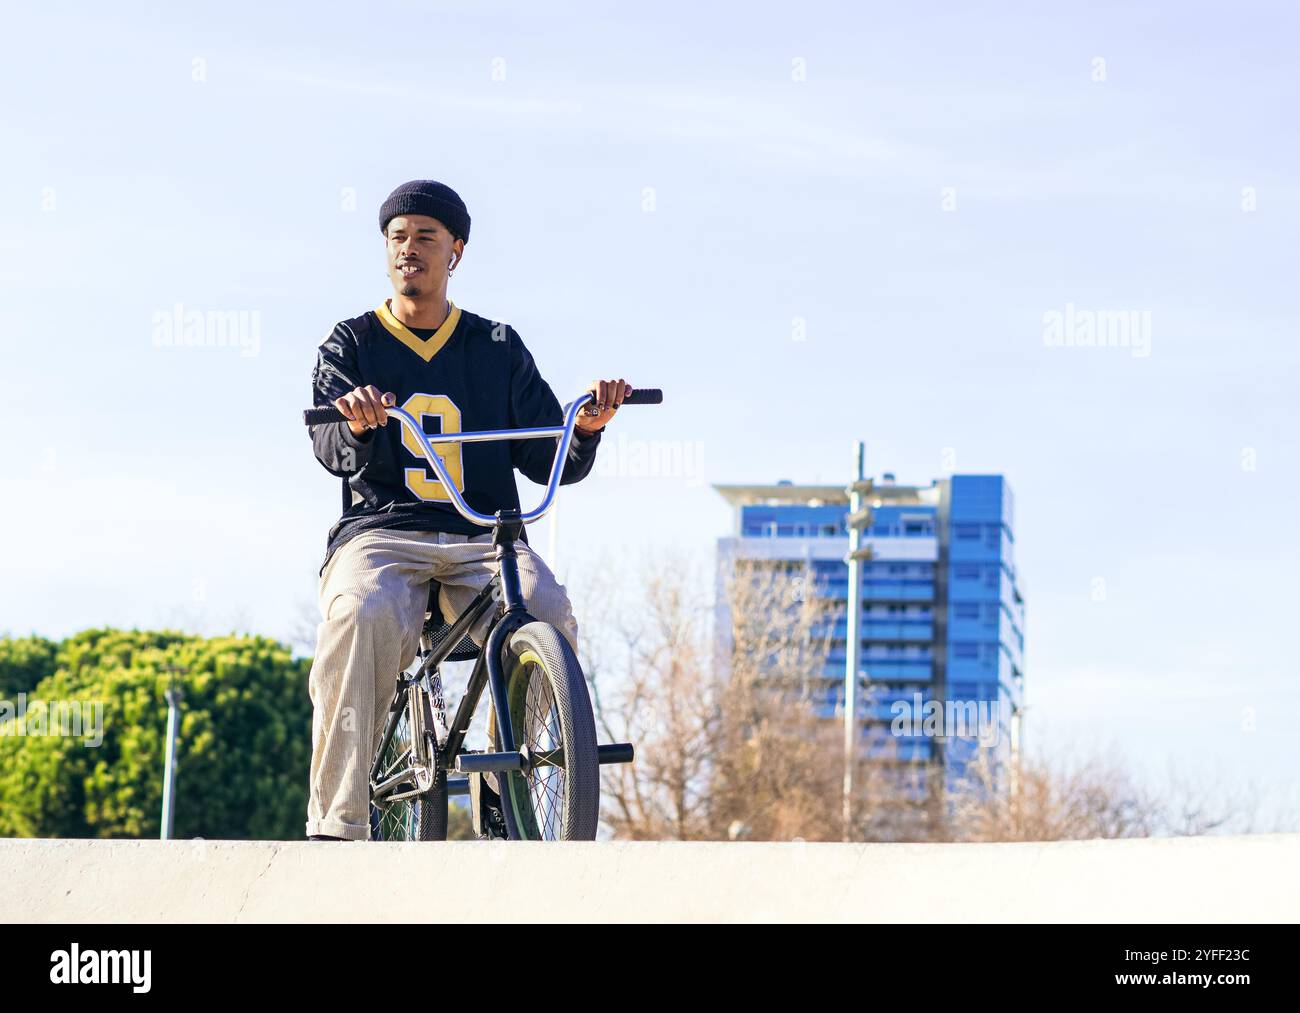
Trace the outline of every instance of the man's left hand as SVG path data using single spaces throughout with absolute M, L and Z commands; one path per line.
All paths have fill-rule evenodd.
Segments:
M 593 395 L 594 400 L 582 409 L 575 424 L 576 431 L 588 435 L 604 427 L 613 417 L 618 407 L 632 391 L 632 387 L 621 378 L 616 380 L 601 380 L 593 382 L 586 390 Z

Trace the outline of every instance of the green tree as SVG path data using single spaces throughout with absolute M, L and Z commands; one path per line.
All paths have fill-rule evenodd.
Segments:
M 286 646 L 262 637 L 203 638 L 177 633 L 101 629 L 82 632 L 58 645 L 56 669 L 29 693 L 38 711 L 76 701 L 88 725 L 96 704 L 102 706 L 102 742 L 65 735 L 0 736 L 0 834 L 45 837 L 153 837 L 159 832 L 167 709 L 164 693 L 173 678 L 184 691 L 179 741 L 175 837 L 297 839 L 303 835 L 310 742 L 311 708 L 307 692 L 308 660 L 294 660 Z
M 53 641 L 37 636 L 20 638 L 0 637 L 0 700 L 14 701 L 19 693 L 30 693 L 37 684 L 55 670 L 55 658 L 58 645 Z

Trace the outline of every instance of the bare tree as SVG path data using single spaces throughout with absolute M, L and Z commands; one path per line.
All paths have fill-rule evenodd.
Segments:
M 1037 757 L 1022 758 L 1012 769 L 1008 762 L 1000 770 L 989 752 L 979 754 L 952 796 L 950 831 L 954 840 L 999 841 L 1034 841 L 1161 836 L 1195 836 L 1224 831 L 1249 832 L 1255 828 L 1259 800 L 1249 786 L 1230 786 L 1191 778 L 1172 769 L 1164 786 L 1146 786 L 1128 768 L 1114 746 L 1100 754 L 1073 758 L 1065 749 L 1053 760 Z
M 634 742 L 637 762 L 603 768 L 604 823 L 616 836 L 634 839 L 701 839 L 709 837 L 706 812 L 709 776 L 719 716 L 709 657 L 707 601 L 689 578 L 690 567 L 679 558 L 648 563 L 638 584 L 643 600 L 631 602 L 613 577 L 601 570 L 580 583 L 587 595 L 583 614 L 599 614 L 600 629 L 595 637 L 585 633 L 580 643 L 602 739 Z
M 638 585 L 645 597 L 639 608 L 622 601 L 603 578 L 582 582 L 611 636 L 583 639 L 584 661 L 603 738 L 632 740 L 638 749 L 635 765 L 606 767 L 603 784 L 605 823 L 616 836 L 638 839 L 833 839 L 838 835 L 840 770 L 837 726 L 817 715 L 829 687 L 823 673 L 836 605 L 817 594 L 804 568 L 740 568 L 721 583 L 722 609 L 708 599 L 708 571 L 679 556 L 651 561 Z
M 822 716 L 839 687 L 835 677 L 827 678 L 824 667 L 841 607 L 835 600 L 819 594 L 810 567 L 739 560 L 721 583 L 725 629 L 719 631 L 718 709 L 720 717 L 709 799 L 711 832 L 763 840 L 803 839 L 828 841 L 840 837 L 841 739 L 836 724 Z
M 717 601 L 708 593 L 710 575 L 702 565 L 680 556 L 662 556 L 645 561 L 636 582 L 599 573 L 574 583 L 588 595 L 577 607 L 584 620 L 583 660 L 603 741 L 633 741 L 636 763 L 603 768 L 602 813 L 607 833 L 629 839 L 841 840 L 842 714 L 836 709 L 839 676 L 826 673 L 825 660 L 842 603 L 817 593 L 812 573 L 801 565 L 739 563 L 715 585 Z M 1086 752 L 1082 759 L 1011 757 L 981 748 L 954 784 L 950 769 L 900 756 L 895 738 L 879 725 L 870 726 L 855 770 L 854 841 L 1028 841 L 1182 835 L 1252 828 L 1253 796 L 1241 788 L 1216 790 L 1201 782 L 1173 776 L 1165 790 L 1148 788 L 1111 750 Z M 630 586 L 642 595 L 634 601 L 623 589 Z M 935 807 L 936 785 L 946 787 Z
M 1114 760 L 1087 760 L 1072 766 L 1031 759 L 1020 759 L 1013 773 L 999 766 L 990 752 L 983 750 L 967 765 L 965 774 L 950 796 L 950 817 L 946 830 L 951 839 L 973 841 L 1033 841 L 1150 836 L 1154 827 L 1156 807 L 1153 798 Z

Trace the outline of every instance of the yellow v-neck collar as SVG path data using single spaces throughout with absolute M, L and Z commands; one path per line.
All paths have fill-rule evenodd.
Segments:
M 396 318 L 385 300 L 375 311 L 381 323 L 387 331 L 427 362 L 447 343 L 460 321 L 461 310 L 449 301 L 450 310 L 444 322 L 433 335 L 426 339 L 421 339 Z

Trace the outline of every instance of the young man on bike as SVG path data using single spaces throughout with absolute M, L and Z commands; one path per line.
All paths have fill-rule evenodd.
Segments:
M 397 676 L 416 656 L 431 580 L 440 581 L 443 616 L 454 619 L 490 580 L 496 567 L 490 534 L 457 513 L 441 483 L 396 423 L 387 427 L 385 407 L 399 406 L 425 422 L 427 432 L 461 432 L 559 425 L 563 410 L 514 329 L 460 309 L 447 299 L 448 280 L 462 260 L 471 220 L 463 200 L 449 187 L 427 179 L 401 185 L 385 201 L 379 214 L 394 296 L 375 310 L 339 323 L 320 347 L 313 375 L 314 405 L 334 405 L 349 421 L 312 426 L 313 452 L 325 468 L 345 481 L 345 512 L 331 531 L 319 587 L 321 622 L 309 686 L 314 718 L 307 833 L 311 839 L 369 839 L 369 768 Z M 534 439 L 440 445 L 447 470 L 470 506 L 485 514 L 520 506 L 513 469 L 545 485 L 556 453 L 555 440 Z M 531 615 L 556 627 L 576 650 L 577 628 L 567 595 L 544 562 L 522 541 L 517 543 L 520 583 Z M 597 414 L 580 416 L 561 476 L 563 485 L 581 480 L 592 468 L 601 432 L 631 389 L 621 378 L 591 384 Z M 481 647 L 487 616 L 471 636 Z

